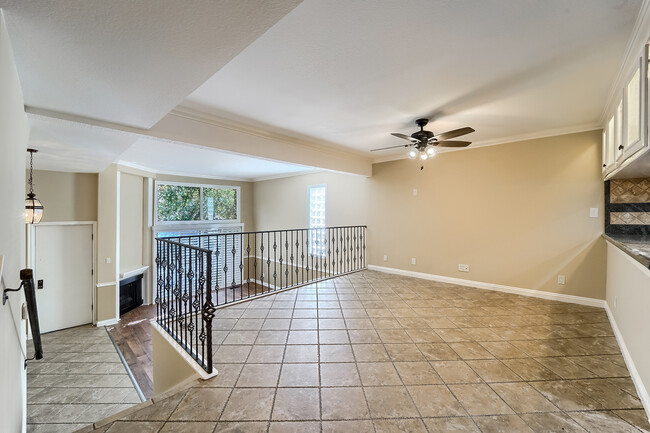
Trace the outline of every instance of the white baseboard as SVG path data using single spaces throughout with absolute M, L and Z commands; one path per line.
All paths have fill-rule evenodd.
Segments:
M 645 409 L 647 416 L 650 422 L 650 396 L 642 381 L 631 355 L 628 350 L 622 335 L 618 327 L 612 312 L 611 311 L 609 305 L 605 301 L 605 309 L 614 333 L 632 380 L 634 384 L 638 395 Z
M 96 324 L 97 327 L 104 326 L 108 326 L 113 325 L 119 323 L 120 319 L 113 318 L 111 319 L 104 320 L 102 321 L 98 321 Z
M 604 300 L 557 293 L 548 292 L 536 290 L 476 281 L 438 275 L 372 265 L 368 265 L 368 269 L 388 273 L 453 284 L 520 295 L 558 301 L 564 302 L 604 308 L 606 303 Z

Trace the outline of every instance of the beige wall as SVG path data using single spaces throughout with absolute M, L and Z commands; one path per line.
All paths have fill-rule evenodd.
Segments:
M 403 160 L 374 164 L 371 178 L 326 172 L 254 183 L 255 227 L 259 230 L 307 226 L 307 189 L 309 185 L 327 184 L 327 226 L 368 224 L 368 254 L 369 264 L 504 285 L 603 299 L 605 295 L 605 245 L 601 237 L 603 222 L 603 185 L 600 170 L 600 131 L 587 132 L 446 153 L 422 164 L 415 161 Z M 589 207 L 599 207 L 600 218 L 589 218 Z M 461 273 L 456 268 L 461 263 L 470 265 L 470 273 Z M 566 275 L 567 285 L 557 285 L 557 274 Z M 411 258 L 417 258 L 417 266 L 410 265 Z
M 163 181 L 176 182 L 191 183 L 211 185 L 218 185 L 239 186 L 241 189 L 241 197 L 240 206 L 241 222 L 244 223 L 244 231 L 254 231 L 253 200 L 253 182 L 244 182 L 224 180 L 187 177 L 167 175 L 156 175 L 156 180 Z
M 120 176 L 120 272 L 122 273 L 142 266 L 143 236 L 143 177 L 122 172 Z
M 638 393 L 647 411 L 650 410 L 650 399 L 647 394 L 650 387 L 650 345 L 648 345 L 648 335 L 650 331 L 650 316 L 648 312 L 650 305 L 650 271 L 615 246 L 607 243 L 607 302 L 626 347 L 638 372 L 638 378 L 641 382 L 636 384 Z
M 0 204 L 0 255 L 4 256 L 2 278 L 0 282 L 0 290 L 7 288 L 16 288 L 20 285 L 19 272 L 25 263 L 25 225 L 22 215 L 26 191 L 24 169 L 29 131 L 21 89 L 5 24 L 2 10 L 0 9 Z M 1 414 L 0 419 L 0 432 L 18 432 L 23 431 L 25 416 L 26 394 L 26 377 L 23 365 L 24 360 L 23 353 L 25 345 L 25 323 L 21 318 L 21 306 L 24 301 L 23 291 L 9 294 L 8 304 L 0 307 L 0 397 Z
M 97 221 L 97 201 L 98 175 L 94 173 L 76 173 L 35 170 L 33 174 L 34 190 L 38 199 L 44 204 L 43 222 L 75 221 Z M 26 174 L 27 178 L 29 174 L 27 170 Z

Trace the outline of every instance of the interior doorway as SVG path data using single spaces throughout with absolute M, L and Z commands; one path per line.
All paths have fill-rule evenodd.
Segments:
M 29 260 L 34 272 L 39 319 L 41 332 L 45 333 L 86 324 L 93 323 L 94 263 L 94 221 L 74 223 L 45 223 L 29 226 Z

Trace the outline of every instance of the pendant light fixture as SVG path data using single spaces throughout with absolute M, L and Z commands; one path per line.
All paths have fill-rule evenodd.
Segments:
M 33 191 L 33 154 L 39 151 L 35 149 L 26 149 L 30 154 L 30 168 L 28 184 L 29 186 L 29 191 L 25 203 L 25 209 L 23 216 L 27 224 L 38 224 L 42 219 L 44 207 L 36 197 Z

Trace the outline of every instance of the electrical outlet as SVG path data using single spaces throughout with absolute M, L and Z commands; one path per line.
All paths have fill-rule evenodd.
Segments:
M 563 285 L 567 284 L 566 283 L 566 279 L 565 275 L 558 275 L 558 284 Z
M 458 264 L 458 271 L 463 272 L 470 272 L 470 268 L 468 264 Z
M 414 265 L 416 265 L 416 258 L 412 258 L 411 260 L 411 264 Z
M 598 218 L 598 208 L 590 208 L 590 218 Z
M 412 196 L 416 196 L 418 195 L 418 191 L 417 189 L 413 189 L 412 194 L 414 195 Z
M 388 259 L 388 256 L 386 255 L 383 256 L 383 260 L 385 263 Z
M 108 264 L 112 263 L 111 262 L 111 258 L 109 257 L 108 257 L 105 259 L 105 263 Z

